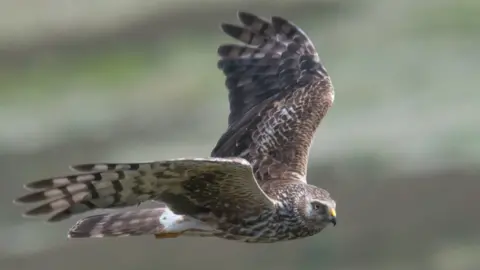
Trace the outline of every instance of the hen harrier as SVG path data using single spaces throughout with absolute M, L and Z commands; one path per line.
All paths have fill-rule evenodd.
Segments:
M 331 223 L 336 224 L 336 204 L 327 191 L 307 183 L 306 174 L 308 155 L 314 133 L 334 101 L 334 90 L 329 76 L 308 36 L 299 28 L 285 19 L 275 16 L 268 21 L 250 13 L 239 12 L 238 17 L 243 26 L 224 23 L 220 26 L 226 34 L 245 44 L 225 44 L 218 47 L 219 60 L 218 67 L 224 72 L 229 93 L 230 113 L 228 119 L 228 129 L 221 137 L 208 158 L 185 158 L 139 163 L 96 163 L 71 166 L 76 174 L 39 180 L 24 185 L 31 192 L 17 199 L 17 203 L 39 203 L 39 206 L 25 212 L 26 216 L 50 215 L 48 222 L 56 222 L 93 209 L 133 206 L 148 200 L 162 202 L 161 206 L 151 209 L 138 209 L 121 212 L 92 215 L 78 221 L 67 233 L 70 238 L 102 237 L 152 234 L 158 239 L 182 236 L 210 236 L 253 243 L 266 243 L 303 238 L 320 232 Z

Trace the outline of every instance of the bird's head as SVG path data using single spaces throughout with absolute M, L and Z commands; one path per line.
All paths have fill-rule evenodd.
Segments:
M 309 186 L 306 193 L 304 197 L 303 206 L 303 212 L 307 226 L 322 229 L 331 223 L 335 226 L 337 222 L 336 211 L 336 202 L 331 198 L 329 193 L 323 189 L 313 186 Z

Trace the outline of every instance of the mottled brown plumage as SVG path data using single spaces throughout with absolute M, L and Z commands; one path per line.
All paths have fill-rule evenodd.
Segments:
M 243 46 L 230 44 L 220 46 L 218 51 L 221 58 L 219 65 L 226 75 L 226 84 L 229 90 L 230 105 L 229 128 L 223 135 L 212 152 L 212 156 L 226 157 L 235 156 L 244 158 L 252 163 L 257 180 L 261 182 L 274 178 L 294 178 L 305 179 L 308 152 L 315 130 L 333 102 L 333 89 L 329 76 L 324 68 L 312 43 L 303 31 L 291 23 L 279 17 L 272 17 L 272 24 L 251 14 L 239 12 L 239 17 L 244 27 L 227 24 L 222 24 L 222 29 L 229 35 L 248 44 Z
M 270 22 L 247 12 L 238 12 L 242 25 L 222 24 L 223 31 L 244 44 L 225 44 L 218 47 L 219 60 L 218 67 L 224 72 L 229 93 L 230 111 L 227 130 L 218 141 L 209 158 L 175 159 L 142 163 L 94 163 L 71 166 L 76 174 L 34 181 L 25 186 L 32 192 L 17 199 L 17 203 L 40 203 L 36 207 L 24 213 L 29 216 L 50 215 L 49 221 L 59 221 L 80 213 L 99 208 L 115 208 L 136 205 L 148 200 L 155 200 L 165 204 L 159 208 L 93 215 L 80 220 L 68 233 L 73 238 L 152 234 L 159 238 L 176 237 L 180 235 L 203 236 L 212 236 L 248 242 L 263 243 L 302 238 L 318 233 L 330 223 L 336 223 L 335 202 L 325 190 L 308 184 L 306 178 L 309 149 L 316 129 L 332 104 L 334 96 L 332 84 L 325 68 L 321 63 L 314 46 L 306 34 L 291 22 L 279 17 L 272 17 Z

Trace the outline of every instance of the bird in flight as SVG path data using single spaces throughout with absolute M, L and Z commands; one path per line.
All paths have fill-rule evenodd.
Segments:
M 334 92 L 331 80 L 317 53 L 316 49 L 305 32 L 291 22 L 281 17 L 275 16 L 268 20 L 247 12 L 238 12 L 239 25 L 224 23 L 220 25 L 223 32 L 243 44 L 223 44 L 218 47 L 218 67 L 225 75 L 230 108 L 227 128 L 207 158 L 181 158 L 139 163 L 97 163 L 73 165 L 74 174 L 37 180 L 24 185 L 30 192 L 16 199 L 17 204 L 38 204 L 24 213 L 25 217 L 48 215 L 48 222 L 57 222 L 91 210 L 134 206 L 149 200 L 160 203 L 157 208 L 126 210 L 120 212 L 93 214 L 77 221 L 68 231 L 68 238 L 111 237 L 141 235 L 153 235 L 158 239 L 186 236 L 216 237 L 250 243 L 269 243 L 303 238 L 317 234 L 330 224 L 336 225 L 336 203 L 326 190 L 307 183 L 307 167 L 309 151 L 314 134 L 322 119 L 333 104 Z

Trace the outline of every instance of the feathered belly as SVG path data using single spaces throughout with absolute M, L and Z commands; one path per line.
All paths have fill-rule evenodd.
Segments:
M 303 238 L 311 235 L 310 231 L 306 230 L 298 224 L 293 224 L 282 222 L 277 222 L 270 221 L 256 224 L 250 226 L 233 226 L 225 230 L 215 232 L 215 236 L 225 239 L 245 242 L 250 243 L 270 243 Z

